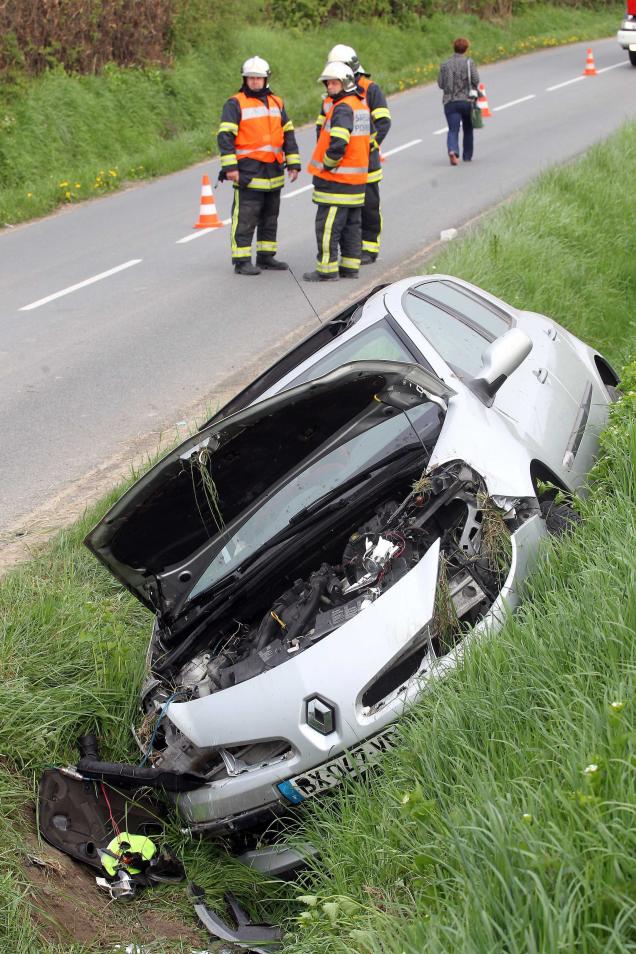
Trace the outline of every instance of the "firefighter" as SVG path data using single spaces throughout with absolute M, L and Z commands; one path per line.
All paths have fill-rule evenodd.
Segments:
M 328 63 L 319 78 L 325 85 L 329 100 L 328 108 L 308 170 L 313 176 L 313 201 L 317 206 L 316 215 L 317 261 L 315 270 L 302 276 L 308 281 L 320 281 L 358 277 L 361 257 L 361 224 L 369 160 L 371 123 L 369 109 L 362 93 L 357 88 L 352 70 L 343 62 Z M 337 255 L 340 248 L 340 263 Z
M 244 61 L 242 68 L 243 83 L 239 91 L 228 99 L 223 108 L 218 134 L 218 144 L 221 160 L 220 179 L 231 180 L 234 190 L 231 225 L 231 253 L 235 272 L 242 275 L 258 275 L 263 269 L 288 270 L 288 264 L 276 259 L 277 243 L 276 239 L 281 190 L 284 184 L 284 166 L 288 171 L 289 181 L 294 183 L 301 167 L 293 123 L 288 119 L 282 99 L 272 93 L 269 87 L 270 68 L 266 60 L 256 56 Z M 251 248 L 255 229 L 257 233 L 255 266 L 251 260 Z
M 380 147 L 391 126 L 391 117 L 386 98 L 383 92 L 361 65 L 355 50 L 351 47 L 339 43 L 332 48 L 328 55 L 327 62 L 344 62 L 352 69 L 358 87 L 364 91 L 371 115 L 371 137 L 369 170 L 362 214 L 362 264 L 369 264 L 375 261 L 379 255 L 382 224 L 379 184 L 383 176 L 380 154 Z M 322 113 L 317 120 L 318 126 L 325 119 Z

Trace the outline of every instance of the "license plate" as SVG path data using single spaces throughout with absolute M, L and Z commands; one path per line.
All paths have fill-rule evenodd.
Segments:
M 296 804 L 309 797 L 316 795 L 337 785 L 347 778 L 359 776 L 381 759 L 382 755 L 396 744 L 397 725 L 393 724 L 380 733 L 354 747 L 343 754 L 320 766 L 280 784 L 278 788 L 288 801 Z

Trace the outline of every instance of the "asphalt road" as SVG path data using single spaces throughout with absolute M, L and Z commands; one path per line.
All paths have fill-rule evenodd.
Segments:
M 154 182 L 66 210 L 51 217 L 0 233 L 0 548 L 36 510 L 118 453 L 129 454 L 136 441 L 151 431 L 180 421 L 194 404 L 213 400 L 220 382 L 316 319 L 290 273 L 265 273 L 255 278 L 234 276 L 230 266 L 228 227 L 212 232 L 194 232 L 202 172 L 218 173 L 217 159 Z M 303 286 L 319 313 L 324 316 L 340 299 L 381 279 L 449 227 L 456 227 L 510 195 L 547 167 L 571 159 L 636 115 L 636 72 L 613 39 L 593 43 L 599 76 L 582 78 L 586 44 L 550 49 L 481 69 L 493 117 L 477 135 L 474 162 L 453 168 L 447 162 L 441 92 L 433 85 L 390 97 L 393 125 L 384 149 L 387 154 L 382 192 L 384 231 L 381 261 L 362 270 L 361 281 Z M 279 227 L 279 255 L 290 263 L 298 277 L 314 265 L 314 215 L 308 174 L 284 191 Z M 314 131 L 306 126 L 297 135 L 304 165 L 310 157 Z M 229 217 L 232 192 L 227 183 L 216 191 L 220 217 Z M 320 102 L 320 87 L 316 83 L 316 108 Z

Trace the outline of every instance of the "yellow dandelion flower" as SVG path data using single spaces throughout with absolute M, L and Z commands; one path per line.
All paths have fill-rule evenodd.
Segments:
M 59 183 L 59 187 L 61 188 L 65 188 L 69 185 L 68 181 L 63 181 Z
M 33 193 L 32 192 L 28 192 L 27 195 L 27 197 L 31 198 L 33 195 Z
M 70 191 L 66 191 L 65 194 L 65 198 L 68 200 L 70 200 L 72 195 Z
M 81 187 L 81 183 L 76 182 L 75 184 L 75 188 L 78 189 L 82 188 Z

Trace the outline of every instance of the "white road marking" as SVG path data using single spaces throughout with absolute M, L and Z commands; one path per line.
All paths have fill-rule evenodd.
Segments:
M 525 102 L 534 98 L 536 98 L 536 94 L 531 94 L 524 97 L 498 106 L 493 108 L 492 112 L 500 111 L 515 105 Z
M 175 244 L 180 244 L 189 242 L 211 232 L 219 231 L 219 226 L 211 228 L 200 229 L 189 235 L 176 241 Z M 231 223 L 231 217 L 222 221 L 223 226 Z
M 313 188 L 313 184 L 310 184 L 295 190 L 292 192 L 284 193 L 281 197 L 285 199 L 290 198 L 305 192 Z
M 547 92 L 553 91 L 583 80 L 585 77 L 582 75 L 575 78 L 547 88 L 546 89 Z
M 405 144 L 390 150 L 386 152 L 382 152 L 382 156 L 387 157 L 418 144 L 422 142 L 422 139 L 415 139 Z
M 448 126 L 446 126 L 442 128 L 433 132 L 433 135 L 440 135 L 444 133 L 448 132 Z
M 19 309 L 19 311 L 25 311 L 34 309 L 43 305 L 51 301 L 61 297 L 106 278 L 128 268 L 140 263 L 142 259 L 135 259 L 122 264 L 62 290 L 45 297 Z
M 600 74 L 619 67 L 623 66 L 627 66 L 627 60 L 625 60 L 610 66 L 597 70 L 597 73 Z

